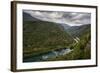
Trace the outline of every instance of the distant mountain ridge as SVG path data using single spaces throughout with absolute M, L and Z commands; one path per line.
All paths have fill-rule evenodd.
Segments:
M 30 14 L 23 12 L 23 21 L 36 21 L 39 20 L 35 18 L 30 15 Z
M 77 26 L 73 26 L 67 29 L 66 31 L 74 37 L 79 37 L 85 34 L 86 33 L 90 33 L 91 31 L 91 25 L 90 24 L 86 24 L 86 25 Z

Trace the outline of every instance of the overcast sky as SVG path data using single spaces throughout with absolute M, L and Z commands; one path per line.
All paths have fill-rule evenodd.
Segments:
M 68 12 L 54 11 L 38 11 L 28 10 L 24 10 L 24 12 L 29 14 L 33 17 L 44 21 L 48 21 L 52 22 L 61 23 L 67 24 L 71 26 L 78 26 L 86 24 L 91 24 L 91 13 L 85 13 L 79 12 L 81 13 L 77 12 Z

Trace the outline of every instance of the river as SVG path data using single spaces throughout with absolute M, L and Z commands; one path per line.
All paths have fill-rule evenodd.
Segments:
M 24 62 L 33 62 L 46 61 L 50 58 L 53 58 L 65 55 L 66 54 L 67 54 L 72 51 L 70 48 L 64 48 L 57 50 L 48 52 L 46 53 L 41 54 L 34 56 L 24 59 Z

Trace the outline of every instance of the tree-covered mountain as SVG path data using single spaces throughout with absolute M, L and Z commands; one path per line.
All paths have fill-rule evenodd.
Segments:
M 78 26 L 74 26 L 68 29 L 71 29 L 69 30 L 67 29 L 66 31 L 73 36 L 70 36 L 74 38 L 77 37 L 79 38 L 78 42 L 75 42 L 71 43 L 69 48 L 73 50 L 73 51 L 63 56 L 61 56 L 54 58 L 49 59 L 49 61 L 51 61 L 55 60 L 53 61 L 58 60 L 78 60 L 82 59 L 80 60 L 84 59 L 82 60 L 86 59 L 90 59 L 91 57 L 91 25 L 90 24 L 86 25 Z
M 91 31 L 91 25 L 89 24 L 85 24 L 87 25 L 76 26 L 72 26 L 66 30 L 66 31 L 74 37 L 80 37 L 84 35 L 86 34 L 84 33 L 90 33 Z
M 23 30 L 23 43 L 24 53 L 24 57 L 29 57 L 29 56 L 38 54 L 42 52 L 42 53 L 45 52 L 52 50 L 68 47 L 73 41 L 73 40 L 68 33 L 64 31 L 65 30 L 58 26 L 60 25 L 57 24 L 52 22 L 40 21 L 24 21 L 23 28 L 24 32 Z

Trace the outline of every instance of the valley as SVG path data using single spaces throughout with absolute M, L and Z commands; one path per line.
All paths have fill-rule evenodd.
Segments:
M 34 18 L 29 15 L 24 13 L 23 24 L 23 62 L 33 62 L 48 61 L 52 61 L 69 60 L 75 60 L 90 59 L 91 57 L 91 24 L 87 24 L 78 26 L 70 26 L 66 24 L 56 23 L 54 22 L 44 21 Z M 26 17 L 28 18 L 25 18 Z

